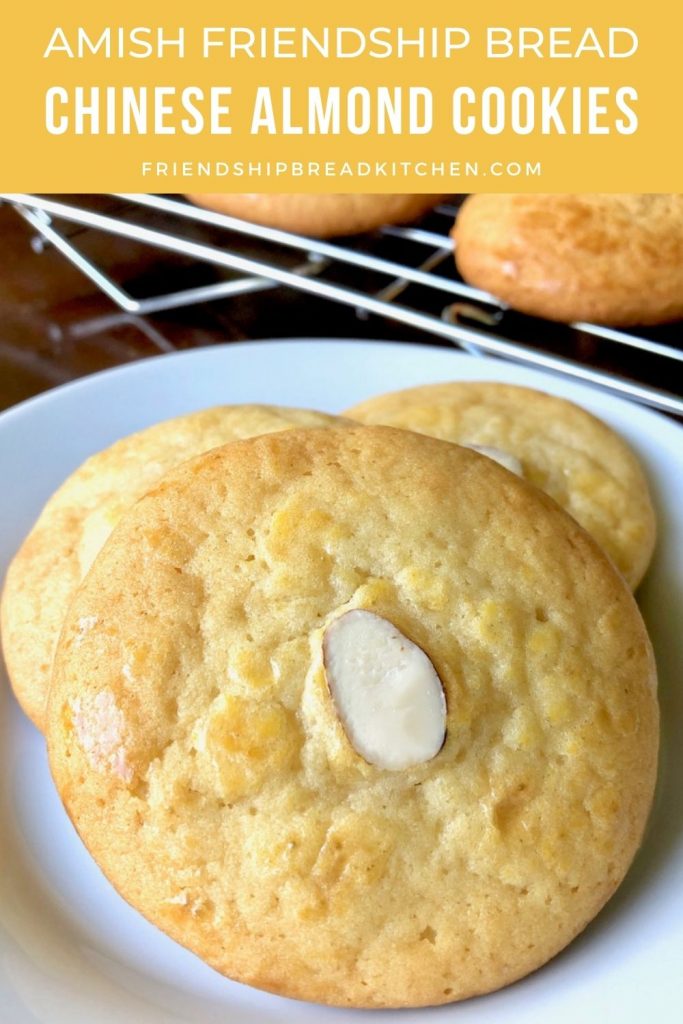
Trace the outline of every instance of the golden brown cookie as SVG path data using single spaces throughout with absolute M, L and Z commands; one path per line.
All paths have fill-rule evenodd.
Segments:
M 469 197 L 461 208 L 454 229 L 457 268 L 466 282 L 491 293 L 521 312 L 565 322 L 589 321 L 618 326 L 657 324 L 683 318 L 683 194 L 479 194 Z
M 587 533 L 546 495 L 471 450 L 406 431 L 378 427 L 289 431 L 221 447 L 177 468 L 123 517 L 72 602 L 55 660 L 47 743 L 56 787 L 90 852 L 125 898 L 162 929 L 228 976 L 279 994 L 344 1006 L 370 1007 L 440 1004 L 499 987 L 542 965 L 587 924 L 618 886 L 640 841 L 652 796 L 659 731 L 653 659 L 646 631 L 628 586 Z M 427 717 L 438 716 L 426 746 L 405 751 L 400 735 L 423 726 L 403 709 L 415 708 L 416 681 L 429 687 Z M 384 723 L 371 720 L 380 689 L 394 696 Z M 379 752 L 363 725 L 388 725 Z M 368 692 L 368 717 L 358 716 L 358 701 Z
M 214 407 L 164 422 L 125 438 L 85 461 L 49 500 L 39 518 L 9 567 L 2 596 L 1 614 L 3 651 L 12 686 L 23 709 L 38 727 L 43 730 L 53 652 L 70 598 L 122 513 L 179 462 L 226 442 L 295 426 L 318 426 L 340 422 L 337 418 L 313 411 L 258 405 Z
M 409 222 L 430 211 L 444 196 L 425 194 L 255 194 L 221 194 L 192 194 L 187 197 L 200 206 L 259 224 L 292 232 L 321 238 L 365 232 L 386 224 Z
M 652 557 L 656 534 L 656 520 L 647 482 L 638 460 L 624 440 L 601 421 L 573 403 L 536 390 L 501 383 L 460 381 L 418 387 L 373 397 L 349 409 L 345 414 L 364 423 L 386 425 L 413 430 L 459 444 L 488 447 L 518 459 L 523 477 L 550 495 L 600 543 L 635 590 L 642 578 Z

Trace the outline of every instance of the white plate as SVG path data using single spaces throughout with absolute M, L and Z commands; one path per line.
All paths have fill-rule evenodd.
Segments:
M 678 1021 L 683 1001 L 683 822 L 680 810 L 683 793 L 683 644 L 683 430 L 663 417 L 592 389 L 492 360 L 479 360 L 444 349 L 382 343 L 305 341 L 229 345 L 155 358 L 60 387 L 0 416 L 0 575 L 50 492 L 88 455 L 124 435 L 159 420 L 212 404 L 254 401 L 316 407 L 335 412 L 373 393 L 444 379 L 491 379 L 531 385 L 573 399 L 604 418 L 628 438 L 648 466 L 659 510 L 661 537 L 655 562 L 640 595 L 659 661 L 664 743 L 658 796 L 646 843 L 621 890 L 601 915 L 570 948 L 537 973 L 499 993 L 440 1009 L 381 1013 L 382 1022 L 414 1022 L 592 1024 L 641 1022 L 646 1016 L 659 1024 Z M 81 845 L 51 786 L 42 738 L 21 715 L 6 686 L 0 685 L 0 1021 L 4 1024 L 198 1024 L 290 1021 L 341 1024 L 378 1019 L 373 1012 L 331 1010 L 270 996 L 224 979 L 142 919 L 107 883 Z

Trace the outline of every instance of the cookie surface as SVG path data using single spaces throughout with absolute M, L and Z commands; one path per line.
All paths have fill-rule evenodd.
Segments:
M 59 645 L 50 697 L 48 740 L 51 768 L 62 799 L 89 849 L 122 895 L 161 928 L 228 976 L 274 992 L 333 1004 L 376 1007 L 441 1003 L 496 988 L 540 966 L 583 928 L 617 887 L 640 841 L 654 783 L 658 728 L 654 668 L 647 634 L 629 589 L 588 535 L 549 499 L 481 455 L 417 434 L 374 426 L 276 433 L 215 450 L 175 470 L 124 517 L 74 598 Z M 327 623 L 358 607 L 385 618 L 424 651 L 439 674 L 446 697 L 446 739 L 438 754 L 425 763 L 392 772 L 369 764 L 355 752 L 339 722 L 323 673 L 321 648 Z
M 491 446 L 516 457 L 522 464 L 524 478 L 551 496 L 599 542 L 634 589 L 642 579 L 652 556 L 656 533 L 655 515 L 646 479 L 637 459 L 624 440 L 601 421 L 573 403 L 533 389 L 498 383 L 461 381 L 417 387 L 370 398 L 347 411 L 347 416 L 369 424 L 382 424 L 416 431 L 460 444 Z
M 164 422 L 125 438 L 85 461 L 52 496 L 8 569 L 2 597 L 2 639 L 3 651 L 13 689 L 25 712 L 42 731 L 44 723 L 53 652 L 69 601 L 120 516 L 168 471 L 180 462 L 213 447 L 256 434 L 299 426 L 320 426 L 339 422 L 335 417 L 313 411 L 257 405 L 214 407 Z
M 479 195 L 470 196 L 461 207 L 453 232 L 458 270 L 468 283 L 492 293 L 519 311 L 564 322 L 589 321 L 619 326 L 656 324 L 683 318 L 683 194 L 519 194 Z
M 198 205 L 262 225 L 321 238 L 365 232 L 387 223 L 400 223 L 412 220 L 432 209 L 443 197 L 438 195 L 416 194 L 227 194 L 193 194 L 186 197 Z

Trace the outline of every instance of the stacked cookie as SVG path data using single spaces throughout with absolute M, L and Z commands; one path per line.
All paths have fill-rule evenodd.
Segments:
M 622 880 L 641 839 L 654 787 L 658 738 L 655 671 L 648 636 L 629 587 L 643 576 L 654 542 L 654 517 L 642 471 L 626 445 L 603 424 L 568 402 L 505 385 L 455 383 L 373 398 L 338 418 L 319 413 L 248 406 L 209 410 L 151 428 L 91 458 L 52 498 L 11 566 L 2 599 L 3 645 L 16 694 L 38 725 L 46 727 L 51 768 L 62 799 L 89 850 L 122 895 L 154 923 L 227 976 L 279 993 L 336 1005 L 379 1007 L 443 1003 L 496 989 L 540 966 L 585 927 Z

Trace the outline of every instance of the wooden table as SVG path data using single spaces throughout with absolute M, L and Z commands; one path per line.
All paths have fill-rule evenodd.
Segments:
M 0 206 L 0 408 L 4 408 L 54 386 L 103 369 L 165 352 L 224 342 L 281 337 L 361 337 L 447 344 L 379 316 L 360 321 L 353 309 L 282 288 L 169 311 L 142 318 L 122 313 L 99 289 L 50 246 L 37 253 L 32 246 L 33 231 L 9 205 Z M 141 297 L 221 280 L 224 271 L 87 228 L 61 224 L 76 245 L 132 294 Z M 582 363 L 620 371 L 683 394 L 683 380 L 673 381 L 670 367 L 664 368 L 651 359 L 544 322 L 507 314 L 505 334 L 545 350 L 568 354 Z M 90 207 L 116 213 L 118 201 L 109 196 L 86 197 L 68 196 L 66 202 L 86 201 Z M 225 236 L 208 227 L 190 225 L 189 230 L 200 240 L 225 243 Z M 649 335 L 680 345 L 683 328 L 679 323 Z M 259 242 L 237 237 L 235 243 L 244 255 L 260 255 Z M 149 212 L 149 224 L 168 228 L 160 214 Z M 454 273 L 449 255 L 440 272 Z M 369 291 L 381 285 L 375 277 L 367 283 Z
M 384 338 L 418 340 L 418 332 L 376 318 L 360 323 L 354 311 L 281 288 L 161 313 L 142 319 L 121 313 L 100 290 L 51 247 L 38 254 L 31 247 L 33 231 L 10 206 L 0 206 L 0 408 L 4 408 L 54 386 L 100 370 L 169 351 L 247 339 L 320 336 Z M 71 238 L 116 280 L 139 297 L 220 279 L 220 271 L 87 229 L 68 228 Z

